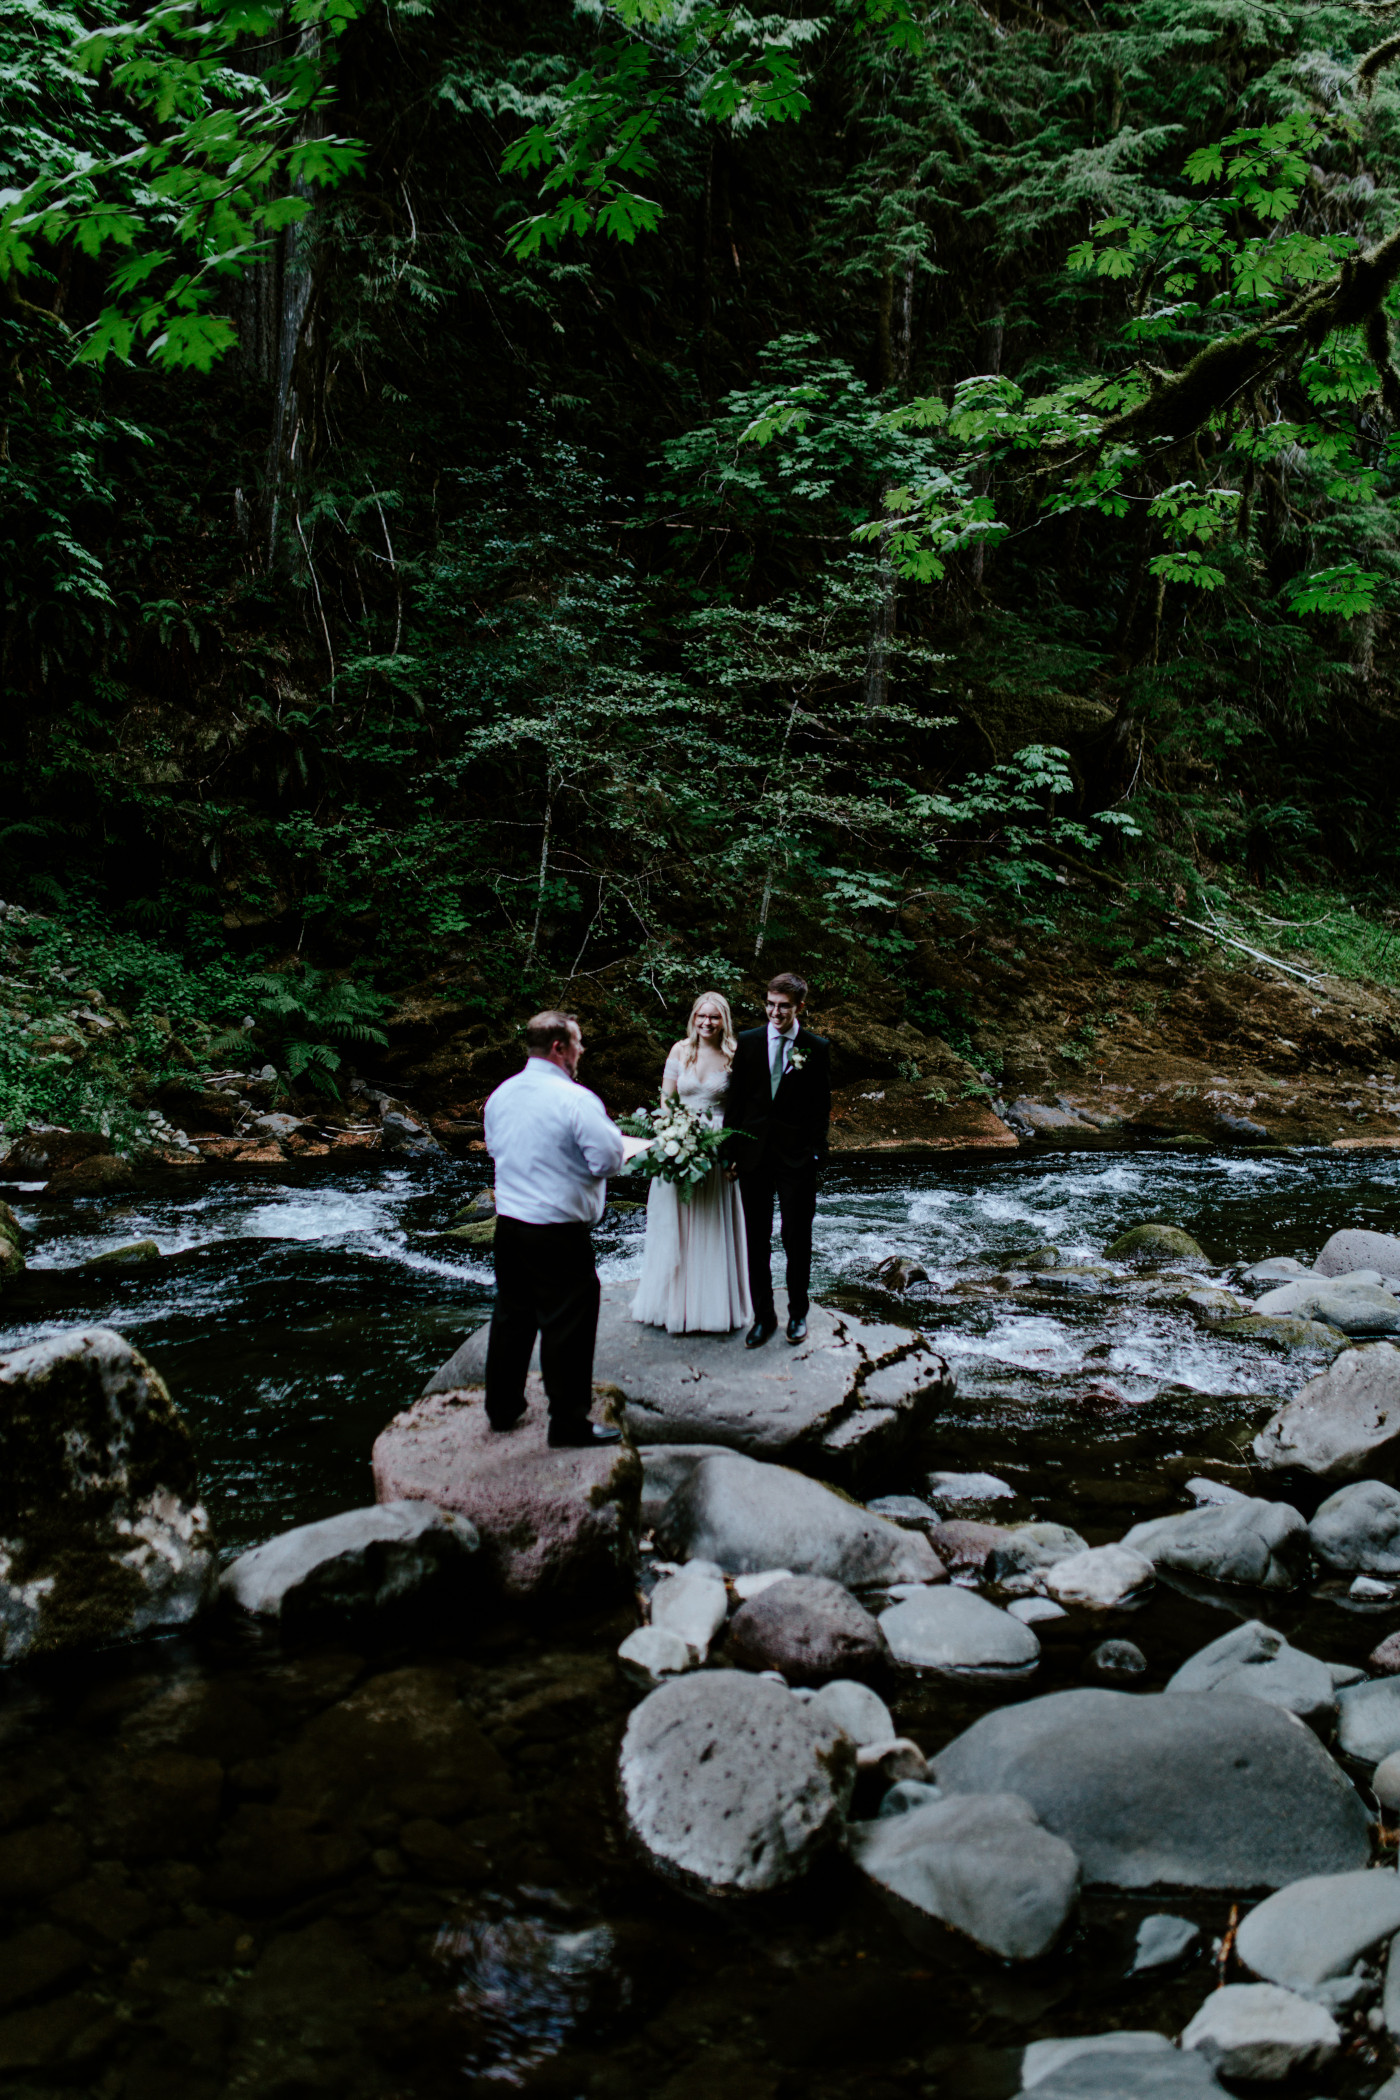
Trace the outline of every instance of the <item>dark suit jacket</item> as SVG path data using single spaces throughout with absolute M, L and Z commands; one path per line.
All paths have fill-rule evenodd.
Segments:
M 766 1024 L 738 1036 L 724 1112 L 725 1129 L 742 1132 L 727 1149 L 742 1173 L 751 1172 L 767 1164 L 796 1166 L 826 1157 L 831 1104 L 829 1044 L 804 1026 L 800 1028 L 793 1048 L 802 1060 L 799 1067 L 785 1072 L 775 1097 L 772 1093 Z

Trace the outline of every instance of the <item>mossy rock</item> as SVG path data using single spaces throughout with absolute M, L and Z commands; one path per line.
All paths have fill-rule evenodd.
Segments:
M 24 1257 L 18 1245 L 7 1237 L 0 1236 L 0 1290 L 17 1281 L 23 1275 L 25 1267 Z
M 1130 1229 L 1104 1250 L 1105 1258 L 1112 1260 L 1165 1258 L 1206 1261 L 1204 1251 L 1192 1237 L 1180 1228 L 1158 1223 L 1146 1223 Z
M 1290 1315 L 1251 1314 L 1236 1320 L 1222 1321 L 1215 1331 L 1233 1338 L 1268 1340 L 1285 1349 L 1321 1350 L 1333 1356 L 1350 1345 L 1348 1337 L 1326 1323 Z
M 11 1207 L 0 1199 L 0 1242 L 7 1243 L 16 1250 L 22 1250 L 23 1242 L 23 1231 Z
M 88 1269 L 101 1266 L 134 1266 L 159 1260 L 162 1254 L 157 1242 L 151 1239 L 143 1239 L 102 1253 L 89 1259 L 83 1266 Z
M 493 1216 L 470 1223 L 455 1225 L 442 1232 L 438 1237 L 451 1239 L 472 1246 L 492 1246 L 497 1222 Z
M 448 1229 L 452 1230 L 466 1225 L 494 1219 L 496 1213 L 494 1195 L 490 1189 L 482 1189 L 451 1218 Z
M 609 1195 L 607 1202 L 607 1211 L 611 1213 L 623 1214 L 646 1210 L 646 1201 L 616 1198 Z

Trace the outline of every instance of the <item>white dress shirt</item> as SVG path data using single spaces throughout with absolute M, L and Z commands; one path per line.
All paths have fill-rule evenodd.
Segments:
M 624 1162 L 624 1140 L 598 1098 L 545 1056 L 530 1056 L 520 1073 L 502 1083 L 487 1099 L 484 1114 L 486 1148 L 495 1162 L 495 1199 L 498 1214 L 530 1224 L 596 1223 L 604 1211 L 607 1175 L 618 1173 Z
M 770 1021 L 767 1028 L 767 1055 L 771 1086 L 771 1076 L 776 1046 L 781 1043 L 783 1047 L 783 1061 L 782 1072 L 784 1077 L 791 1066 L 791 1058 L 801 1024 L 795 1020 L 789 1030 L 781 1031 Z

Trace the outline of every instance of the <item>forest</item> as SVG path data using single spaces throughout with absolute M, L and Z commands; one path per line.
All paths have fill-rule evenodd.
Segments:
M 1 893 L 30 914 L 43 980 L 99 984 L 131 1024 L 106 1061 L 33 1050 L 46 1025 L 37 993 L 0 1015 L 0 1116 L 109 1114 L 125 1083 L 255 1046 L 325 1088 L 407 987 L 428 981 L 489 1032 L 548 1002 L 655 1017 L 707 982 L 733 992 L 784 966 L 993 1061 L 968 1000 L 927 958 L 993 929 L 1027 950 L 1068 928 L 1110 969 L 1190 953 L 1212 925 L 1277 949 L 1322 905 L 1353 963 L 1387 983 L 1396 850 L 1396 674 L 1400 105 L 1393 9 L 1302 0 L 843 0 L 758 14 L 715 0 L 537 0 L 527 9 L 408 0 L 163 0 L 143 13 L 8 0 L 0 7 L 3 654 Z

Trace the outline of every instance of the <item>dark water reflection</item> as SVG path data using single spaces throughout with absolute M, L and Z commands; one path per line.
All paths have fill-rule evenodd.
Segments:
M 835 1858 L 788 1896 L 751 1908 L 710 1910 L 671 1894 L 630 1857 L 614 1808 L 615 1748 L 632 1699 L 611 1663 L 631 1614 L 548 1632 L 484 1619 L 469 1606 L 304 1650 L 220 1621 L 198 1636 L 0 1678 L 0 2087 L 7 2092 L 411 2100 L 467 2092 L 687 2100 L 881 2100 L 1011 2094 L 1026 2039 L 1118 2025 L 1178 2032 L 1212 1984 L 1210 1944 L 1228 1925 L 1229 1903 L 1093 1897 L 1069 1945 L 1049 1961 L 1012 1972 L 953 1946 L 915 1953 Z M 891 1489 L 922 1492 L 929 1468 L 992 1470 L 1015 1490 L 1007 1516 L 1054 1515 L 1096 1542 L 1183 1501 L 1183 1482 L 1205 1464 L 1227 1474 L 1259 1414 L 1317 1365 L 1202 1333 L 1178 1308 L 1114 1291 L 1089 1299 L 968 1300 L 956 1286 L 1046 1242 L 1088 1258 L 1126 1225 L 1157 1215 L 1192 1229 L 1221 1268 L 1268 1253 L 1310 1254 L 1341 1223 L 1400 1229 L 1400 1161 L 1098 1153 L 831 1175 L 818 1220 L 820 1286 L 890 1315 L 868 1276 L 884 1253 L 916 1253 L 933 1278 L 900 1315 L 938 1333 L 958 1372 L 960 1401 Z M 198 1437 L 208 1499 L 227 1549 L 368 1498 L 372 1438 L 490 1304 L 486 1262 L 438 1234 L 483 1177 L 468 1166 L 363 1171 L 340 1182 L 226 1184 L 196 1197 L 18 1206 L 36 1238 L 30 1276 L 5 1302 L 4 1348 L 71 1324 L 110 1323 L 148 1352 L 170 1382 Z M 1036 1692 L 1087 1682 L 1091 1646 L 1126 1635 L 1149 1656 L 1149 1690 L 1236 1617 L 1264 1615 L 1322 1657 L 1359 1663 L 1400 1612 L 1352 1606 L 1328 1586 L 1286 1597 L 1216 1596 L 1161 1584 L 1137 1613 L 1044 1625 Z M 932 1752 L 1003 1694 L 930 1681 L 897 1703 L 899 1724 Z M 1163 1908 L 1201 1920 L 1203 1949 L 1179 1974 L 1127 1979 L 1139 1918 Z M 1363 2042 L 1315 2091 L 1369 2094 L 1389 2064 L 1388 2047 Z M 599 1236 L 605 1273 L 635 1268 L 640 1221 L 629 1213 Z M 94 1253 L 150 1236 L 163 1260 L 125 1273 L 79 1266 Z

